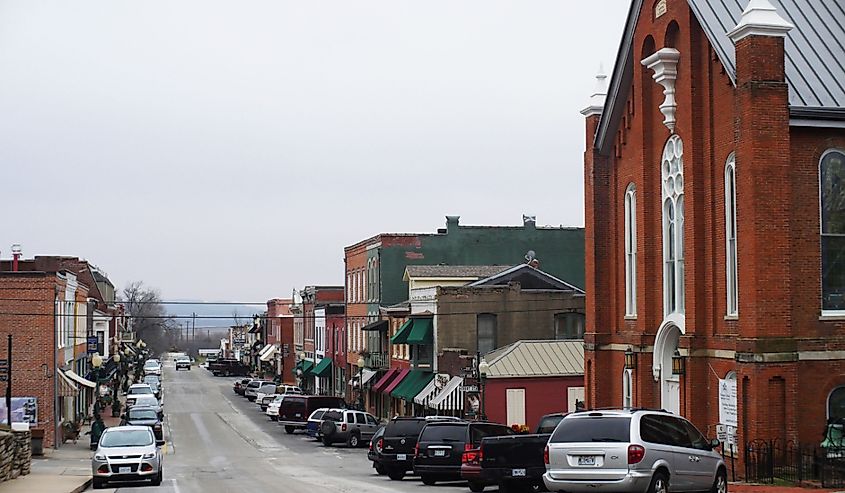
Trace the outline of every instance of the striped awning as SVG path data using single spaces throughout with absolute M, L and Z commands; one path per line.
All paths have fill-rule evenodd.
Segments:
M 436 383 L 437 379 L 433 378 L 428 384 L 421 392 L 414 397 L 414 402 L 421 405 L 427 406 L 437 393 L 438 389 L 437 390 Z
M 66 370 L 64 373 L 66 377 L 75 382 L 81 385 L 92 389 L 96 387 L 96 383 L 86 379 L 71 370 Z
M 459 411 L 464 409 L 464 393 L 460 388 L 463 383 L 463 378 L 454 376 L 451 379 L 439 394 L 429 402 L 429 407 L 439 410 L 444 410 Z
M 66 377 L 65 372 L 60 370 L 58 373 L 60 377 L 59 382 L 59 395 L 62 397 L 76 397 L 79 393 L 79 389 L 75 383 L 67 376 Z
M 264 362 L 269 361 L 274 355 L 277 350 L 276 346 L 273 344 L 267 344 L 259 353 L 259 359 Z

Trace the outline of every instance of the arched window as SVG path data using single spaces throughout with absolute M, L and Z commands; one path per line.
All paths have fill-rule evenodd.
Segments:
M 626 368 L 623 372 L 623 386 L 622 384 L 623 394 L 622 398 L 623 402 L 623 408 L 629 409 L 633 407 L 632 376 L 632 370 Z
M 624 200 L 625 252 L 625 287 L 626 299 L 625 304 L 626 308 L 625 312 L 626 316 L 636 316 L 637 309 L 636 304 L 636 277 L 637 243 L 636 206 L 636 185 L 630 184 L 626 191 Z
M 682 140 L 677 135 L 673 135 L 668 141 L 664 149 L 661 164 L 663 213 L 662 217 L 663 227 L 663 274 L 664 314 L 684 313 L 684 206 L 683 147 Z
M 845 419 L 845 387 L 840 386 L 834 389 L 830 394 L 828 398 L 827 413 L 828 419 Z
M 735 154 L 731 153 L 727 160 L 725 170 L 725 190 L 726 244 L 726 284 L 727 300 L 726 311 L 728 316 L 736 316 L 738 312 L 738 273 L 737 240 L 736 197 Z
M 823 154 L 820 163 L 821 261 L 822 303 L 822 311 L 845 312 L 845 151 L 837 150 L 830 150 Z

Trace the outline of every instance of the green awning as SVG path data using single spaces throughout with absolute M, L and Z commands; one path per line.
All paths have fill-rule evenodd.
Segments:
M 310 372 L 310 374 L 319 377 L 327 377 L 331 375 L 331 371 L 332 359 L 327 357 L 321 360 Z
M 307 376 L 308 372 L 313 366 L 313 362 L 309 360 L 303 360 L 298 362 L 293 369 L 293 373 L 296 374 L 298 370 L 302 370 L 302 377 Z
M 401 326 L 397 332 L 390 340 L 391 344 L 405 344 L 410 333 L 412 329 L 413 323 L 413 319 L 410 319 Z
M 428 345 L 432 344 L 432 318 L 418 318 L 416 319 L 412 319 L 413 323 L 412 328 L 406 340 L 406 344 L 415 345 Z
M 435 377 L 432 372 L 420 370 L 411 370 L 410 374 L 391 392 L 391 396 L 407 401 L 413 402 L 414 397 L 420 393 L 429 383 Z

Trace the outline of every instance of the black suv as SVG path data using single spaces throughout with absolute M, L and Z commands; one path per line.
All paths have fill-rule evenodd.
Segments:
M 419 435 L 427 423 L 444 421 L 453 422 L 465 422 L 457 418 L 437 416 L 427 417 L 398 417 L 391 419 L 385 428 L 383 437 L 376 444 L 376 451 L 381 450 L 376 455 L 377 461 L 392 480 L 402 480 L 407 472 L 413 470 L 413 460 Z
M 461 479 L 462 456 L 465 451 L 475 449 L 479 447 L 483 438 L 496 436 L 511 435 L 515 433 L 510 427 L 501 424 L 485 422 L 433 422 L 426 425 L 419 435 L 414 462 L 414 472 L 418 474 L 425 485 L 434 485 L 436 481 L 457 480 Z

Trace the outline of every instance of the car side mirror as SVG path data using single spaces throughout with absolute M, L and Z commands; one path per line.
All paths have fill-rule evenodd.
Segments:
M 717 439 L 712 439 L 709 444 L 711 449 L 714 449 L 719 447 L 720 445 L 721 447 L 721 442 Z

